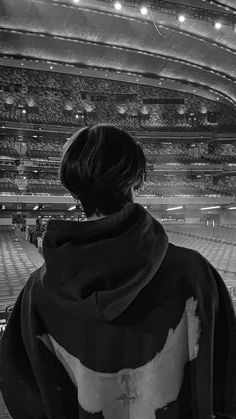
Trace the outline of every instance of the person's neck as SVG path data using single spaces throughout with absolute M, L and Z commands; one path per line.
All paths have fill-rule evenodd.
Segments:
M 86 221 L 92 221 L 107 217 L 108 216 L 110 215 L 106 215 L 102 214 L 98 215 L 95 213 L 89 217 L 86 218 Z

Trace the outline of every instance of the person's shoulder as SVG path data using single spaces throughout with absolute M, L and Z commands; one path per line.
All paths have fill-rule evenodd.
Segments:
M 31 273 L 27 282 L 26 285 L 28 285 L 28 287 L 32 285 L 36 282 L 40 281 L 43 277 L 44 274 L 46 270 L 46 266 L 44 262 L 42 266 L 41 266 Z
M 197 267 L 202 266 L 208 262 L 201 253 L 193 249 L 175 245 L 169 242 L 168 246 L 165 259 L 166 259 L 166 263 L 170 263 L 171 261 L 172 266 L 174 265 L 178 265 L 184 269 L 194 269 Z
M 188 283 L 191 283 L 193 287 L 202 287 L 211 289 L 213 291 L 216 287 L 216 277 L 221 277 L 216 270 L 206 258 L 199 252 L 193 249 L 175 245 L 171 243 L 169 243 L 164 263 L 164 269 L 169 267 L 176 276 L 186 279 Z

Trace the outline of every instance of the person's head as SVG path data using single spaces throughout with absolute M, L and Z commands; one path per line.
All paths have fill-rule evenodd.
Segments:
M 132 200 L 132 191 L 140 188 L 146 175 L 146 160 L 141 146 L 126 132 L 113 126 L 107 125 L 98 125 L 91 128 L 86 127 L 80 130 L 71 137 L 65 144 L 63 148 L 59 173 L 61 182 L 65 187 L 76 199 L 80 201 L 87 217 L 95 215 L 108 215 L 119 210 Z

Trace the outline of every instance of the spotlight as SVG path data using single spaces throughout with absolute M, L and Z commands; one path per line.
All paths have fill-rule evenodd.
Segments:
M 221 29 L 222 25 L 220 22 L 216 22 L 214 26 L 216 27 L 214 28 L 218 30 Z
M 114 4 L 114 6 L 116 10 L 121 10 L 122 7 L 121 3 L 117 2 Z
M 144 6 L 140 8 L 140 11 L 142 15 L 147 15 L 148 11 L 148 9 Z
M 26 110 L 24 108 L 22 111 L 22 114 L 26 114 Z
M 185 16 L 183 15 L 179 15 L 178 18 L 179 22 L 182 23 L 186 20 Z
M 53 68 L 53 66 L 50 66 L 51 71 Z

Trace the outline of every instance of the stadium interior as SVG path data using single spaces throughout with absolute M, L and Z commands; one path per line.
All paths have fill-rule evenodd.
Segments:
M 142 145 L 147 161 L 147 177 L 141 189 L 137 191 L 135 199 L 163 224 L 172 243 L 198 250 L 217 268 L 227 286 L 236 311 L 236 5 L 235 0 L 120 0 L 1 0 L 0 5 L 0 337 L 3 332 L 10 313 L 18 295 L 31 273 L 43 264 L 42 243 L 48 219 L 59 219 L 85 221 L 85 215 L 82 208 L 61 184 L 58 175 L 60 157 L 63 145 L 72 134 L 82 127 L 102 123 L 112 124 L 129 132 Z M 10 418 L 4 403 L 0 397 L 0 419 Z

